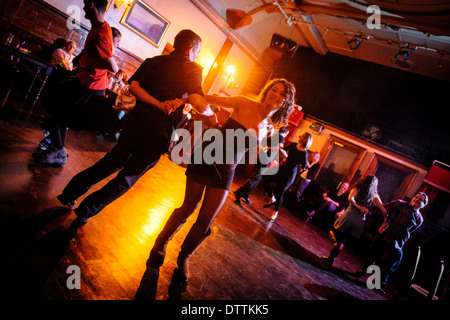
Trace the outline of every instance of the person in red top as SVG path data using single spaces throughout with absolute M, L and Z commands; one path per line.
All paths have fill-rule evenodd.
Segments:
M 77 75 L 83 85 L 93 90 L 105 90 L 107 86 L 107 79 L 108 71 L 115 73 L 119 70 L 113 57 L 114 51 L 112 31 L 110 26 L 104 19 L 104 14 L 97 19 L 92 19 L 92 15 L 91 10 L 86 10 L 86 5 L 94 6 L 94 3 L 90 1 L 84 1 L 85 4 L 86 18 L 92 22 L 92 27 L 86 39 L 83 56 L 81 58 Z
M 42 102 L 46 111 L 51 117 L 41 126 L 49 132 L 50 144 L 43 148 L 39 145 L 37 152 L 33 154 L 36 161 L 43 164 L 65 165 L 67 156 L 65 149 L 65 136 L 66 128 L 77 130 L 93 130 L 97 132 L 116 133 L 119 129 L 119 120 L 113 108 L 107 104 L 107 100 L 104 96 L 107 85 L 107 72 L 116 73 L 119 69 L 113 56 L 114 52 L 113 37 L 111 27 L 104 19 L 107 0 L 84 0 L 84 6 L 85 18 L 91 22 L 92 26 L 86 38 L 84 50 L 77 69 L 77 76 L 62 80 L 58 79 L 53 84 L 49 84 L 42 96 Z

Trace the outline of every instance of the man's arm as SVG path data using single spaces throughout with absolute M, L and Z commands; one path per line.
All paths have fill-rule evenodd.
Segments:
M 325 200 L 332 203 L 337 209 L 340 205 L 337 201 L 335 201 L 329 197 L 327 196 L 323 198 L 325 199 Z
M 178 100 L 170 100 L 163 102 L 158 100 L 152 96 L 144 89 L 140 85 L 138 81 L 132 81 L 130 85 L 130 91 L 136 98 L 138 100 L 145 103 L 153 105 L 157 107 L 163 111 L 168 114 L 169 113 L 178 107 L 182 105 L 182 101 Z
M 205 98 L 207 102 L 216 105 L 222 106 L 226 108 L 230 108 L 235 109 L 241 107 L 247 107 L 249 103 L 256 103 L 253 101 L 248 99 L 248 98 L 241 96 L 223 97 L 215 95 L 206 95 Z
M 197 112 L 205 116 L 214 116 L 215 114 L 211 109 L 206 99 L 202 95 L 198 94 L 190 94 L 189 97 L 189 102 Z
M 101 69 L 105 69 L 113 73 L 114 74 L 118 72 L 119 70 L 119 69 L 114 57 L 109 57 L 111 58 L 102 59 L 99 64 L 99 68 Z

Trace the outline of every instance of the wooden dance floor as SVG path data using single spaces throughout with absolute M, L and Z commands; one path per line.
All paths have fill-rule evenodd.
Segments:
M 142 177 L 130 191 L 107 207 L 84 226 L 77 229 L 70 227 L 75 215 L 71 210 L 61 206 L 56 197 L 75 174 L 93 164 L 114 146 L 114 142 L 94 133 L 69 131 L 67 139 L 68 160 L 64 167 L 46 167 L 33 162 L 32 154 L 42 137 L 38 119 L 34 116 L 27 119 L 26 114 L 17 112 L 7 106 L 0 110 L 0 170 L 1 252 L 6 261 L 2 265 L 3 283 L 2 290 L 8 297 L 47 300 L 126 300 L 133 299 L 145 270 L 145 262 L 157 236 L 171 213 L 183 200 L 185 177 L 183 168 L 176 165 L 165 155 L 158 165 Z M 283 208 L 274 223 L 268 223 L 271 211 L 263 208 L 264 194 L 259 189 L 252 197 L 253 205 L 236 206 L 232 192 L 214 222 L 212 234 L 190 259 L 191 276 L 187 290 L 180 298 L 187 300 L 323 300 L 327 299 L 368 300 L 383 300 L 392 297 L 394 287 L 383 296 L 366 287 L 366 278 L 357 279 L 349 274 L 358 270 L 362 262 L 355 250 L 345 249 L 331 270 L 322 266 L 320 257 L 327 254 L 332 247 L 326 231 L 306 222 L 303 216 Z M 196 212 L 175 237 L 168 247 L 168 254 L 154 287 L 156 300 L 167 300 L 170 280 L 181 243 L 196 217 Z M 80 288 L 69 289 L 66 282 L 71 275 L 70 266 L 79 266 L 81 277 Z M 247 177 L 241 173 L 235 180 L 231 190 L 236 189 Z M 93 187 L 88 193 L 101 187 L 108 181 L 103 181 Z

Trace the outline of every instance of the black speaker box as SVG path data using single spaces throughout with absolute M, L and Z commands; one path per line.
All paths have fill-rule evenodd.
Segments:
M 299 43 L 285 37 L 278 34 L 274 33 L 271 40 L 270 47 L 271 48 L 278 51 L 291 56 L 292 57 L 298 49 Z

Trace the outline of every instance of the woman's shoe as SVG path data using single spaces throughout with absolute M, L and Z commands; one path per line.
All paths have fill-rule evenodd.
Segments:
M 186 291 L 188 282 L 188 279 L 183 272 L 180 272 L 178 268 L 175 268 L 172 276 L 170 285 L 169 286 L 169 300 L 180 300 L 181 298 L 181 294 Z
M 178 268 L 175 268 L 171 279 L 171 282 L 177 283 L 179 286 L 180 291 L 184 292 L 187 288 L 188 278 L 185 272 L 180 271 Z
M 336 242 L 333 247 L 329 255 L 330 256 L 326 256 L 322 257 L 322 260 L 327 267 L 331 267 L 336 258 L 343 249 L 344 247 L 343 243 L 340 243 Z
M 267 208 L 271 206 L 275 206 L 276 202 L 276 201 L 272 202 L 264 205 L 264 206 L 262 207 Z
M 327 256 L 322 256 L 321 259 L 323 263 L 326 267 L 331 268 L 332 265 L 334 261 L 334 258 Z
M 329 233 L 330 240 L 332 241 L 333 246 L 337 245 L 338 243 L 336 236 L 333 230 L 330 230 Z
M 271 217 L 269 220 L 269 222 L 274 222 L 276 219 L 278 215 L 278 214 L 277 210 Z

